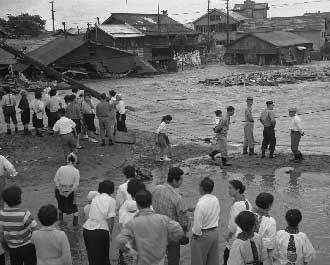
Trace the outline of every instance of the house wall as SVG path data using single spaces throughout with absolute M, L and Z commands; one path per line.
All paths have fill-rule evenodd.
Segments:
M 260 54 L 274 54 L 278 53 L 276 47 L 261 40 L 252 36 L 247 36 L 247 37 L 240 40 L 233 44 L 228 48 L 227 53 L 244 53 L 249 54 L 247 53 L 253 54 L 251 53 Z
M 313 49 L 316 50 L 320 50 L 320 46 L 321 48 L 324 44 L 326 39 L 325 40 L 326 33 L 325 35 L 325 31 L 289 31 L 291 32 L 301 36 L 312 42 L 313 42 Z
M 255 9 L 248 8 L 250 9 L 240 10 L 236 10 L 235 12 L 245 17 L 250 18 L 262 19 L 267 18 L 267 10 L 265 9 Z
M 90 43 L 86 43 L 86 44 L 77 49 L 55 62 L 55 67 L 63 67 L 68 68 L 79 65 L 88 64 L 92 65 L 98 72 L 105 72 L 122 73 L 128 71 L 134 67 L 134 55 L 127 54 L 113 49 L 102 46 L 100 46 Z

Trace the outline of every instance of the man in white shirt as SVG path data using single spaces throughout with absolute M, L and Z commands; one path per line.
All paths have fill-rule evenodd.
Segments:
M 125 104 L 123 100 L 121 95 L 119 94 L 117 94 L 116 97 L 117 105 L 116 103 L 117 115 L 116 114 L 117 122 L 117 127 L 118 131 L 127 132 L 126 121 L 126 109 Z
M 202 196 L 199 200 L 196 206 L 194 214 L 194 221 L 192 229 L 191 254 L 191 265 L 210 265 L 219 264 L 219 259 L 218 238 L 219 234 L 218 227 L 220 211 L 220 205 L 217 197 L 211 194 L 214 188 L 214 182 L 210 178 L 206 177 L 201 182 L 199 188 L 200 193 Z
M 65 109 L 61 109 L 57 112 L 59 113 L 61 117 L 54 125 L 53 129 L 54 133 L 58 133 L 60 135 L 64 152 L 65 158 L 66 159 L 68 155 L 72 152 L 77 153 L 73 132 L 76 136 L 76 126 L 75 122 L 65 116 Z
M 6 180 L 5 182 L 6 176 L 4 175 L 9 174 L 10 177 L 14 177 L 18 174 L 15 168 L 4 156 L 0 155 L 0 194 L 1 194 L 6 184 Z M 3 201 L 1 197 L 0 200 L 0 207 L 3 208 Z
M 11 119 L 15 127 L 15 133 L 18 133 L 17 121 L 16 114 L 16 98 L 12 93 L 10 87 L 6 87 L 5 89 L 5 93 L 6 93 L 2 98 L 2 107 L 5 120 L 5 121 L 7 125 L 7 134 L 11 136 L 11 132 L 10 121 Z
M 297 109 L 295 108 L 290 108 L 289 111 L 289 115 L 292 119 L 290 127 L 291 137 L 291 149 L 293 153 L 294 157 L 294 158 L 289 161 L 300 162 L 303 158 L 301 153 L 298 149 L 301 137 L 302 135 L 303 137 L 304 133 L 302 129 L 302 123 L 300 118 L 297 114 Z

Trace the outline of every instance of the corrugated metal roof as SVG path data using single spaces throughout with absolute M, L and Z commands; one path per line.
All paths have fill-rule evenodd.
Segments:
M 132 38 L 141 37 L 145 36 L 142 32 L 131 26 L 127 24 L 103 24 L 101 25 L 97 25 L 97 29 L 98 28 L 106 33 L 110 35 L 114 38 Z
M 174 20 L 167 15 L 159 14 L 147 14 L 125 13 L 112 13 L 111 17 L 106 20 L 103 24 L 112 24 L 110 19 L 114 19 L 123 23 L 129 24 L 137 29 L 141 32 L 147 35 L 170 34 L 199 34 L 193 30 L 189 29 L 182 24 Z
M 290 32 L 280 31 L 273 31 L 273 32 L 253 33 L 251 35 L 263 40 L 266 42 L 278 47 L 285 47 L 298 45 L 305 44 L 311 44 L 312 42 L 296 34 Z

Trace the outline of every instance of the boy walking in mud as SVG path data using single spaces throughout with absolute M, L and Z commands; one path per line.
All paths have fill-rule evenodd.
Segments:
M 276 144 L 275 129 L 276 122 L 275 117 L 274 111 L 273 110 L 274 106 L 274 102 L 272 101 L 268 101 L 266 102 L 267 108 L 261 114 L 260 119 L 259 119 L 262 124 L 264 127 L 263 133 L 262 150 L 262 158 L 265 158 L 265 153 L 268 148 L 268 146 L 270 151 L 269 158 L 274 158 L 274 153 Z
M 231 164 L 227 163 L 227 159 L 228 155 L 227 150 L 227 138 L 230 122 L 230 117 L 234 115 L 235 109 L 232 105 L 227 108 L 227 112 L 225 116 L 226 117 L 221 118 L 218 125 L 214 128 L 214 132 L 216 133 L 216 146 L 214 151 L 209 154 L 209 155 L 214 161 L 216 156 L 220 153 L 221 154 L 222 164 L 224 166 L 231 166 Z
M 247 154 L 251 155 L 255 155 L 254 150 L 254 138 L 253 134 L 254 124 L 254 120 L 252 112 L 253 98 L 254 97 L 247 97 L 247 107 L 245 110 L 245 117 L 244 136 L 243 151 L 243 155 L 247 155 Z M 249 151 L 248 153 L 248 149 L 249 147 Z
M 302 129 L 302 123 L 300 118 L 297 114 L 297 109 L 295 108 L 290 108 L 289 111 L 289 115 L 292 119 L 291 126 L 290 124 L 291 140 L 291 149 L 294 156 L 295 157 L 289 161 L 299 162 L 303 159 L 302 154 L 299 150 L 298 150 L 301 137 L 302 135 L 303 137 L 304 133 Z

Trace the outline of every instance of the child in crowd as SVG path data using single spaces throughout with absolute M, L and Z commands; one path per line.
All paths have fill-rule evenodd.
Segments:
M 67 265 L 72 265 L 71 251 L 68 239 L 65 232 L 61 231 L 56 228 L 55 224 L 58 219 L 58 214 L 57 210 L 55 206 L 50 204 L 40 207 L 38 214 L 38 218 L 42 226 L 41 229 L 33 232 L 31 241 L 34 245 L 36 249 L 37 260 L 37 264 Z
M 266 255 L 263 251 L 263 246 L 262 239 L 259 235 L 254 232 L 255 230 L 256 218 L 253 212 L 247 211 L 243 211 L 236 217 L 235 221 L 242 231 L 242 232 L 238 234 L 237 239 L 235 239 L 231 247 L 230 253 L 228 261 L 228 265 L 247 265 L 245 264 L 261 265 Z
M 75 168 L 78 161 L 76 154 L 70 153 L 67 158 L 67 165 L 59 168 L 56 173 L 54 180 L 56 186 L 55 191 L 55 196 L 57 200 L 58 204 L 59 214 L 59 220 L 62 221 L 63 219 L 63 213 L 68 214 L 74 214 L 73 221 L 73 225 L 76 226 L 78 225 L 78 210 L 75 198 L 75 191 L 79 185 L 80 175 L 79 170 Z
M 92 137 L 92 135 L 96 136 L 95 118 L 95 107 L 92 101 L 91 95 L 86 93 L 85 95 L 84 93 L 84 100 L 82 103 L 82 111 L 84 123 L 87 129 L 87 137 L 91 142 L 95 143 L 99 142 L 97 140 Z
M 12 186 L 5 189 L 2 194 L 2 197 L 6 205 L 3 210 L 0 211 L 0 223 L 1 237 L 4 243 L 9 249 L 10 263 L 13 265 L 19 264 L 30 265 L 36 265 L 36 254 L 34 245 L 31 242 L 32 232 L 36 230 L 37 224 L 28 210 L 24 210 L 20 208 L 22 201 L 21 196 L 23 191 L 17 186 Z
M 57 91 L 54 89 L 53 89 L 49 92 L 50 98 L 48 102 L 47 101 L 47 106 L 50 112 L 49 113 L 49 121 L 48 123 L 50 127 L 50 129 L 52 129 L 54 125 L 60 118 L 60 116 L 58 112 L 62 107 L 62 103 L 60 99 L 57 95 Z
M 257 219 L 256 226 L 256 232 L 262 237 L 264 252 L 268 254 L 263 263 L 263 265 L 272 265 L 272 260 L 270 255 L 272 250 L 274 249 L 276 232 L 276 222 L 274 218 L 269 216 L 269 212 L 272 207 L 274 199 L 273 195 L 269 193 L 260 193 L 256 198 L 255 205 L 256 203 L 256 207 L 254 210 Z
M 299 224 L 302 220 L 302 216 L 301 212 L 297 209 L 292 209 L 287 211 L 285 218 L 288 225 L 286 229 L 278 231 L 276 235 L 275 243 L 275 247 L 274 251 L 272 255 L 274 259 L 274 265 L 285 265 L 289 264 L 300 265 L 306 265 L 311 263 L 314 259 L 315 251 L 313 247 L 306 234 L 299 231 Z
M 18 133 L 17 121 L 16 114 L 16 97 L 12 94 L 11 89 L 10 87 L 5 87 L 4 92 L 5 90 L 5 94 L 2 98 L 2 107 L 5 120 L 5 121 L 7 125 L 7 134 L 10 135 L 11 135 L 11 130 L 10 121 L 11 119 L 15 127 L 15 133 Z
M 215 128 L 219 123 L 221 119 L 222 115 L 222 111 L 220 110 L 216 110 L 215 112 L 215 116 L 214 123 L 212 123 L 216 126 L 212 129 L 215 131 Z
M 89 213 L 91 205 L 92 200 L 98 195 L 100 194 L 96 191 L 90 191 L 87 196 L 87 199 L 89 203 L 84 207 L 84 211 L 85 219 L 87 220 L 89 217 Z
M 125 175 L 126 179 L 124 183 L 120 185 L 119 186 L 117 191 L 116 200 L 116 211 L 118 212 L 121 207 L 126 200 L 130 200 L 132 199 L 130 194 L 129 194 L 127 190 L 128 184 L 130 180 L 136 178 L 136 170 L 134 166 L 128 165 L 124 167 L 122 171 L 123 175 Z
M 75 151 L 76 153 L 76 145 L 74 141 L 74 135 L 76 135 L 76 125 L 74 121 L 66 117 L 65 116 L 66 112 L 65 109 L 61 109 L 58 111 L 61 117 L 55 124 L 53 128 L 54 132 L 59 134 L 61 138 L 63 150 L 64 150 L 64 155 L 66 159 L 68 155 L 69 154 Z
M 31 135 L 31 133 L 28 128 L 30 121 L 30 106 L 27 97 L 27 91 L 25 90 L 21 90 L 21 99 L 19 103 L 18 107 L 21 111 L 21 120 L 24 127 L 24 135 Z
M 40 99 L 42 99 L 42 95 L 41 91 L 36 91 L 35 94 L 35 98 L 32 102 L 31 104 L 32 114 L 33 112 L 32 119 L 33 127 L 35 128 L 37 136 L 42 137 L 43 122 L 43 117 L 45 113 L 45 105 L 43 101 Z
M 171 149 L 171 145 L 168 137 L 166 133 L 166 129 L 168 124 L 172 121 L 172 117 L 171 115 L 167 115 L 163 117 L 161 123 L 156 131 L 156 146 L 157 144 L 160 148 L 161 149 L 160 154 L 160 161 L 170 161 L 172 160 L 168 157 L 171 156 L 172 156 Z
M 75 122 L 76 126 L 76 133 L 77 138 L 76 147 L 77 149 L 81 149 L 80 143 L 81 123 L 82 116 L 81 113 L 81 108 L 78 103 L 77 99 L 75 95 L 69 95 L 67 98 L 66 117 L 67 117 Z

